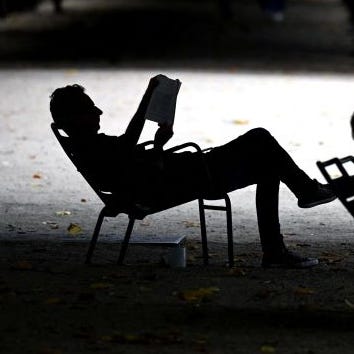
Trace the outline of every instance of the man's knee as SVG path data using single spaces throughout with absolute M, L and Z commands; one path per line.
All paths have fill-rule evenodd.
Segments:
M 245 134 L 250 140 L 251 138 L 258 142 L 261 141 L 272 139 L 274 139 L 270 133 L 269 131 L 264 128 L 260 127 L 252 129 Z

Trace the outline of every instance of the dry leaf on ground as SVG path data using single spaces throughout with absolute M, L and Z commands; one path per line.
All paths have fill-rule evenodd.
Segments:
M 344 300 L 344 301 L 347 306 L 352 309 L 354 309 L 354 304 L 350 301 L 347 299 Z
M 59 227 L 59 225 L 55 222 L 48 221 L 44 221 L 43 223 L 42 221 L 42 224 L 46 225 L 50 225 L 48 226 L 52 229 L 58 229 Z
M 276 348 L 274 346 L 266 344 L 267 345 L 262 345 L 260 348 L 261 353 L 274 353 L 276 352 Z
M 67 229 L 70 234 L 75 235 L 76 235 L 82 232 L 82 228 L 77 224 L 71 223 Z
M 209 298 L 219 292 L 221 290 L 217 287 L 210 287 L 206 288 L 202 288 L 186 290 L 182 291 L 178 293 L 179 298 L 185 301 L 190 302 L 199 302 L 207 298 Z
M 249 120 L 243 119 L 236 119 L 232 121 L 233 124 L 238 125 L 245 125 L 249 124 Z
M 13 269 L 20 270 L 29 270 L 33 269 L 33 267 L 31 263 L 25 260 L 23 260 L 16 262 L 12 267 Z
M 63 210 L 61 211 L 57 211 L 56 214 L 58 216 L 67 216 L 71 215 L 71 212 L 67 210 Z
M 43 302 L 46 304 L 51 305 L 59 304 L 63 303 L 63 299 L 62 299 L 58 297 L 52 297 L 47 299 Z
M 302 296 L 311 295 L 315 293 L 315 290 L 311 288 L 305 287 L 298 287 L 294 289 L 294 294 L 297 295 Z
M 112 283 L 98 282 L 96 283 L 92 283 L 90 286 L 90 288 L 95 289 L 108 289 L 113 287 L 114 285 Z
M 199 222 L 189 221 L 185 221 L 183 222 L 186 228 L 193 227 L 200 227 L 200 223 Z

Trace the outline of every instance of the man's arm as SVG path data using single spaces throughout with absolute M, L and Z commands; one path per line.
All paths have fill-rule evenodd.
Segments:
M 125 137 L 127 140 L 128 145 L 132 148 L 134 148 L 138 142 L 143 128 L 145 123 L 145 114 L 152 94 L 158 83 L 157 77 L 150 78 L 149 84 L 144 94 L 136 112 L 130 122 L 127 128 L 125 133 Z
M 163 146 L 172 138 L 173 134 L 173 127 L 172 125 L 164 124 L 159 124 L 159 127 L 155 134 L 154 141 L 154 145 L 155 149 L 162 150 Z

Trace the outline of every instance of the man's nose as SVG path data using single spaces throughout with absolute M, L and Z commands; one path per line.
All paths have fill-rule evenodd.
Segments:
M 97 114 L 101 115 L 103 112 L 102 110 L 95 106 L 95 110 Z

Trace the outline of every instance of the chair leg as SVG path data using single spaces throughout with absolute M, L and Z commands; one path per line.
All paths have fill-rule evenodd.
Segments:
M 231 203 L 228 195 L 226 195 L 225 198 L 226 213 L 227 223 L 227 229 L 228 245 L 228 249 L 229 267 L 233 267 L 234 265 L 234 260 L 233 241 L 233 235 L 232 218 Z
M 208 257 L 209 259 L 208 250 L 207 239 L 206 226 L 205 215 L 204 204 L 204 200 L 202 199 L 198 199 L 199 205 L 200 224 L 201 232 L 202 248 L 204 265 L 208 265 L 209 262 Z
M 120 265 L 122 264 L 126 253 L 130 238 L 133 228 L 135 222 L 135 218 L 129 218 L 129 222 L 125 235 L 124 239 L 122 243 L 121 248 L 118 259 L 117 264 Z
M 205 210 L 212 210 L 225 211 L 226 213 L 227 228 L 228 250 L 228 257 L 229 267 L 234 267 L 233 237 L 232 216 L 231 206 L 231 202 L 229 197 L 226 193 L 224 196 L 225 206 L 208 205 L 204 203 L 204 199 L 198 199 L 199 203 L 200 221 L 202 238 L 203 252 L 204 264 L 208 264 L 208 259 L 207 238 L 206 229 L 205 214 Z
M 98 237 L 101 227 L 103 220 L 105 216 L 106 208 L 104 207 L 101 211 L 98 217 L 94 231 L 89 247 L 86 257 L 86 261 L 85 262 L 86 264 L 90 264 L 91 260 L 97 241 Z

